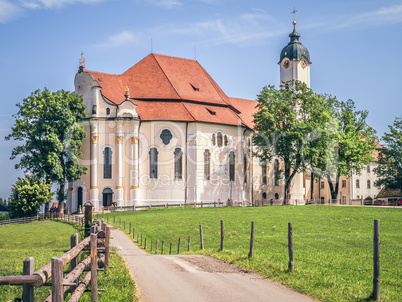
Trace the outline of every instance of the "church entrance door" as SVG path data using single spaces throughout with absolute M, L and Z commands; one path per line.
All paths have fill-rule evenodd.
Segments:
M 82 210 L 83 192 L 83 191 L 82 187 L 80 187 L 78 188 L 77 197 L 78 201 L 77 208 L 77 212 L 79 211 L 80 205 Z
M 113 191 L 109 188 L 107 188 L 103 190 L 103 205 L 104 207 L 108 207 L 112 205 L 113 193 Z

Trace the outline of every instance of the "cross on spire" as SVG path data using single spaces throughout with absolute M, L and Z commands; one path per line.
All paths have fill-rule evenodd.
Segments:
M 295 6 L 292 12 L 291 12 L 294 16 L 294 22 L 295 20 L 295 15 L 297 11 L 295 8 Z

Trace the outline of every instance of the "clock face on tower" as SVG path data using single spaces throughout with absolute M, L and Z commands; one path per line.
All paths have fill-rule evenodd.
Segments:
M 288 60 L 286 60 L 283 65 L 286 70 L 290 65 L 290 61 Z
M 305 60 L 304 58 L 301 62 L 301 67 L 304 69 L 307 65 Z

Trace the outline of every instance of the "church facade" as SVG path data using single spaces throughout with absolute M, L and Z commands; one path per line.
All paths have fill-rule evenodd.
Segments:
M 282 203 L 284 188 L 283 182 L 277 176 L 282 164 L 278 159 L 263 167 L 253 153 L 253 114 L 256 110 L 257 101 L 228 97 L 197 61 L 151 53 L 121 75 L 86 70 L 82 62 L 75 78 L 75 92 L 82 95 L 87 109 L 88 119 L 83 123 L 87 136 L 83 142 L 81 163 L 88 168 L 87 173 L 76 181 L 69 183 L 67 205 L 72 212 L 77 212 L 79 207 L 90 201 L 97 210 L 113 204 L 119 206 L 141 206 L 145 205 L 221 202 L 237 205 L 258 205 L 272 201 L 276 204 Z M 295 30 L 289 35 L 290 43 L 282 49 L 279 64 L 281 81 L 298 80 L 305 82 L 310 88 L 310 58 L 307 48 L 299 42 L 300 35 Z M 292 182 L 290 204 L 304 203 L 310 189 L 304 173 L 299 173 Z

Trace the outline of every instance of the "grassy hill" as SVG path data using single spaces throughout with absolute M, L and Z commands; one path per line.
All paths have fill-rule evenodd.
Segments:
M 165 243 L 165 254 L 169 252 L 170 241 L 173 246 L 173 253 L 177 253 L 178 238 L 181 237 L 181 251 L 187 253 L 187 239 L 191 236 L 191 253 L 209 255 L 240 266 L 276 281 L 301 292 L 324 301 L 369 301 L 372 290 L 373 268 L 373 219 L 380 219 L 381 265 L 381 301 L 402 301 L 401 279 L 402 275 L 402 209 L 386 208 L 344 207 L 326 206 L 287 206 L 285 207 L 176 209 L 149 210 L 140 212 L 112 213 L 108 216 L 109 223 L 123 229 L 125 224 L 127 234 L 130 221 L 135 231 L 135 243 L 139 234 L 148 239 L 148 252 L 153 241 L 153 253 L 155 253 L 155 241 L 159 240 L 159 254 L 161 250 L 161 241 Z M 288 272 L 287 227 L 288 221 L 293 223 L 293 241 L 295 257 L 295 272 Z M 250 260 L 248 257 L 251 221 L 255 221 L 255 238 L 254 255 Z M 220 220 L 224 220 L 225 232 L 225 250 L 220 252 Z M 205 250 L 200 250 L 199 224 L 203 226 Z

